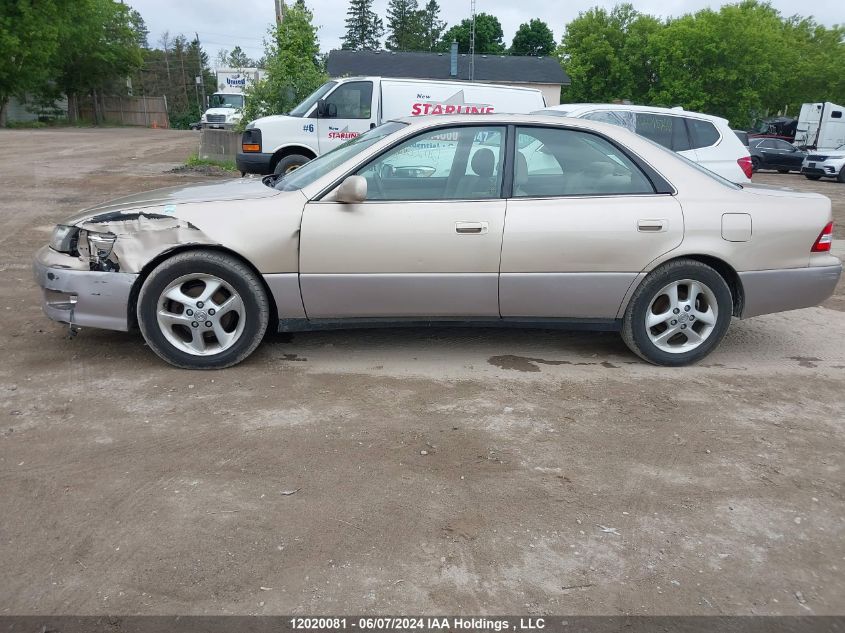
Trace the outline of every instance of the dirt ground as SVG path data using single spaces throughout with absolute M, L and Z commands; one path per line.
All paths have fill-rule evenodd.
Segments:
M 735 322 L 720 349 L 695 368 L 661 369 L 638 362 L 614 334 L 469 329 L 385 330 L 272 335 L 250 360 L 231 370 L 207 373 L 173 370 L 146 348 L 139 334 L 84 330 L 74 339 L 42 315 L 29 263 L 55 223 L 76 210 L 115 196 L 201 177 L 167 173 L 195 149 L 197 133 L 133 129 L 0 131 L 0 316 L 0 483 L 0 614 L 459 613 L 510 614 L 845 614 L 845 289 L 823 307 Z M 819 191 L 836 199 L 837 237 L 845 237 L 845 185 L 763 173 L 754 180 Z

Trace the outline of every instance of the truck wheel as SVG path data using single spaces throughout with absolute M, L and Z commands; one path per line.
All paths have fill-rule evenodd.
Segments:
M 270 310 L 267 296 L 260 281 L 253 271 L 237 259 L 221 253 L 206 251 L 196 251 L 176 255 L 159 265 L 144 282 L 139 295 L 137 313 L 139 326 L 147 343 L 156 354 L 174 366 L 190 369 L 220 369 L 239 363 L 252 353 L 260 343 L 268 325 Z
M 282 158 L 277 164 L 274 170 L 275 175 L 284 175 L 300 167 L 311 160 L 304 155 L 293 154 Z
M 667 366 L 680 366 L 696 362 L 708 355 L 720 342 L 726 333 L 731 320 L 733 304 L 730 290 L 726 282 L 716 270 L 696 260 L 677 260 L 663 265 L 649 274 L 633 295 L 623 318 L 622 338 L 633 352 L 650 363 Z
M 820 179 L 822 177 L 819 175 L 813 175 L 805 174 L 805 177 L 810 180 L 816 181 Z

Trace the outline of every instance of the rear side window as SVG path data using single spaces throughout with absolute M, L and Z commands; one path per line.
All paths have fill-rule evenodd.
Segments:
M 714 124 L 709 121 L 688 118 L 686 121 L 689 127 L 690 136 L 692 149 L 708 147 L 714 145 L 719 141 L 720 135 Z
M 690 143 L 683 119 L 679 117 L 659 114 L 636 112 L 636 133 L 674 151 L 684 151 L 690 149 Z
M 649 179 L 621 150 L 600 136 L 580 131 L 551 128 L 517 127 L 517 148 L 515 157 L 513 191 L 513 197 L 554 197 L 565 196 L 654 194 L 654 189 Z
M 831 114 L 831 118 L 842 118 L 842 111 L 833 111 Z

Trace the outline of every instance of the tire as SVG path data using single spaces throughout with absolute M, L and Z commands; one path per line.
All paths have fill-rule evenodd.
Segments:
M 805 174 L 805 177 L 810 180 L 816 181 L 820 179 L 822 177 L 819 175 L 811 175 Z
M 756 172 L 760 170 L 761 164 L 760 160 L 757 156 L 753 156 L 751 157 L 752 167 L 752 172 Z
M 308 157 L 296 154 L 292 154 L 281 158 L 275 167 L 274 174 L 279 175 L 284 175 L 302 166 L 310 160 Z
M 681 366 L 695 363 L 709 354 L 722 340 L 730 324 L 733 308 L 731 291 L 724 278 L 713 268 L 695 260 L 682 259 L 667 263 L 651 272 L 634 292 L 624 315 L 621 335 L 628 347 L 641 358 L 653 364 L 667 366 Z M 678 299 L 682 296 L 683 288 L 687 288 L 687 299 L 672 303 L 670 298 L 671 290 L 667 294 L 662 291 L 675 286 Z M 646 319 L 650 313 L 656 320 L 666 314 L 666 319 L 647 328 Z M 694 306 L 688 301 L 691 284 L 696 284 L 698 289 L 695 295 Z M 702 340 L 693 343 L 690 333 Z M 671 335 L 660 341 L 660 336 L 667 333 Z
M 778 173 L 783 174 L 788 174 L 790 170 L 788 169 L 777 169 Z
M 845 183 L 845 166 L 843 166 L 838 175 L 837 180 L 840 183 Z
M 267 329 L 270 312 L 269 302 L 261 281 L 251 269 L 236 258 L 214 251 L 193 251 L 175 255 L 155 268 L 143 283 L 138 297 L 137 318 L 142 335 L 152 350 L 165 361 L 177 367 L 188 369 L 220 369 L 232 366 L 246 359 L 259 345 Z

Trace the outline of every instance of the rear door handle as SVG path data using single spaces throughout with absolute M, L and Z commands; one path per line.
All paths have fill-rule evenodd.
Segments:
M 641 232 L 665 232 L 667 229 L 668 221 L 664 219 L 640 219 L 637 224 L 637 229 Z
M 488 222 L 455 222 L 455 228 L 457 234 L 486 234 L 488 231 Z

